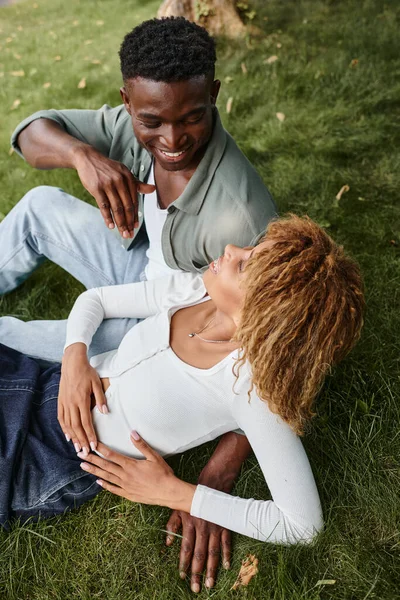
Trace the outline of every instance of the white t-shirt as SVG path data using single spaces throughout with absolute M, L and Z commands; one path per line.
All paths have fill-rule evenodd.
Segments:
M 171 269 L 165 262 L 162 250 L 161 240 L 162 230 L 168 214 L 168 210 L 159 208 L 156 189 L 153 193 L 144 195 L 144 219 L 149 242 L 149 247 L 146 253 L 148 260 L 145 270 L 146 279 L 149 280 L 158 278 L 176 273 L 176 269 Z M 147 183 L 154 184 L 154 163 L 153 161 Z
M 201 276 L 188 273 L 178 273 L 171 277 L 131 284 L 92 289 L 79 296 L 68 319 L 66 346 L 76 342 L 83 342 L 89 347 L 94 334 L 104 318 L 136 317 L 145 319 L 126 334 L 117 350 L 92 357 L 91 362 L 101 377 L 110 377 L 110 385 L 106 393 L 110 413 L 104 416 L 95 407 L 92 412 L 94 425 L 100 440 L 122 453 L 142 458 L 129 439 L 130 431 L 135 428 L 146 441 L 163 455 L 170 455 L 197 446 L 239 426 L 246 434 L 260 465 L 273 500 L 259 500 L 239 498 L 201 485 L 197 486 L 191 506 L 191 514 L 248 536 L 265 541 L 288 543 L 311 540 L 322 525 L 321 505 L 311 469 L 300 440 L 289 427 L 260 400 L 254 390 L 248 403 L 251 371 L 249 365 L 242 365 L 237 383 L 231 369 L 237 350 L 210 369 L 199 369 L 185 363 L 177 357 L 170 346 L 170 322 L 172 314 L 181 308 L 204 301 L 206 292 Z

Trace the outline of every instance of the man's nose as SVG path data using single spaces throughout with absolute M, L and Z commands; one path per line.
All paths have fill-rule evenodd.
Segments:
M 183 147 L 186 141 L 186 134 L 179 125 L 165 125 L 162 132 L 161 137 L 166 148 L 171 152 L 176 151 Z

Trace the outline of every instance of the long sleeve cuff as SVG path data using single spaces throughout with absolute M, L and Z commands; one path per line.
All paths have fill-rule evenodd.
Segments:
M 307 523 L 299 517 L 291 518 L 283 513 L 272 500 L 260 501 L 261 500 L 239 498 L 201 485 L 197 485 L 190 511 L 191 515 L 217 524 L 223 527 L 261 541 L 289 544 L 310 541 L 322 526 L 322 516 L 317 514 L 315 523 Z

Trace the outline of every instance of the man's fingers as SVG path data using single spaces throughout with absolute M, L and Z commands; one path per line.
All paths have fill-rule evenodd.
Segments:
M 110 202 L 114 221 L 117 226 L 119 230 L 121 235 L 123 235 L 124 231 L 128 231 L 125 215 L 125 209 L 121 198 L 118 192 L 114 187 L 110 187 L 107 191 L 107 195 Z
M 133 226 L 137 228 L 139 224 L 138 209 L 138 200 L 137 196 L 138 192 L 138 182 L 132 177 L 128 177 L 128 183 L 130 198 L 132 203 L 134 207 L 133 220 Z
M 156 186 L 152 184 L 142 183 L 144 182 L 138 182 L 137 188 L 139 193 L 148 194 L 154 192 L 156 188 Z
M 173 511 L 167 523 L 166 527 L 166 531 L 171 532 L 166 535 L 166 545 L 169 546 L 174 542 L 175 537 L 173 534 L 179 531 L 182 523 L 180 515 L 178 511 Z
M 115 228 L 115 225 L 112 216 L 110 203 L 106 195 L 103 191 L 99 191 L 96 195 L 95 198 L 98 205 L 104 221 L 107 227 L 111 229 Z
M 129 183 L 131 178 L 127 178 L 122 181 L 120 186 L 117 190 L 123 204 L 125 213 L 125 218 L 129 234 L 133 235 L 134 225 L 137 220 L 137 201 L 136 194 L 132 197 L 131 189 Z
M 179 574 L 182 579 L 185 578 L 190 566 L 193 554 L 194 547 L 195 543 L 195 530 L 193 526 L 185 526 L 182 532 L 183 536 L 181 541 L 181 545 L 179 563 Z
M 221 535 L 222 557 L 222 564 L 225 569 L 230 569 L 232 548 L 231 543 L 231 531 L 223 528 Z
M 196 593 L 200 592 L 201 586 L 201 576 L 205 566 L 208 555 L 208 542 L 209 538 L 208 533 L 201 533 L 197 530 L 195 544 L 191 566 L 191 590 Z
M 208 544 L 208 553 L 205 586 L 209 588 L 214 587 L 220 559 L 221 549 L 221 537 L 218 529 L 218 533 L 211 533 Z

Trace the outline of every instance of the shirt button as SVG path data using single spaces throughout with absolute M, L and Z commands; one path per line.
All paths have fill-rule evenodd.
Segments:
M 171 214 L 175 212 L 176 208 L 173 206 L 172 206 L 168 208 L 168 212 Z
M 145 169 L 144 165 L 142 164 L 140 167 L 140 171 L 142 171 L 142 173 Z

